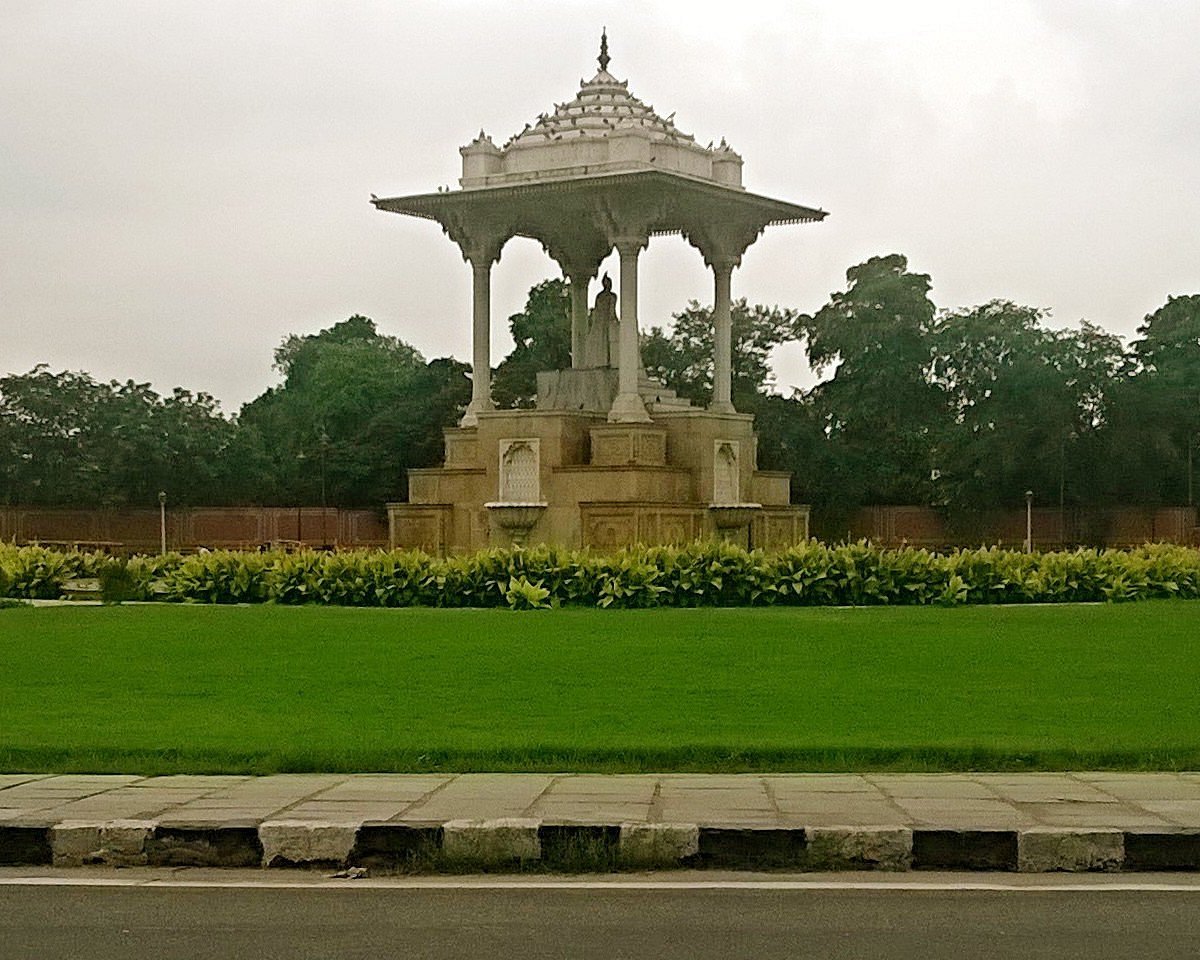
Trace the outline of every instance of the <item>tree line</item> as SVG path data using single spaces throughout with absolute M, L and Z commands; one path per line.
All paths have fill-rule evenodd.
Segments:
M 378 332 L 372 319 L 356 315 L 314 335 L 289 335 L 274 353 L 274 366 L 283 378 L 230 417 L 223 415 L 212 395 L 177 389 L 167 397 L 136 381 L 100 383 L 82 372 L 51 372 L 43 363 L 27 373 L 0 378 L 0 503 L 75 506 L 128 506 L 157 504 L 159 490 L 174 504 L 375 506 L 404 495 L 407 469 L 436 463 L 441 457 L 441 428 L 456 421 L 470 396 L 469 366 L 452 359 L 425 360 L 412 346 Z
M 1038 503 L 1071 506 L 1194 504 L 1196 492 L 1195 464 L 1200 438 L 1200 294 L 1173 297 L 1144 320 L 1131 344 L 1085 321 L 1078 329 L 1051 329 L 1046 311 L 1001 300 L 963 309 L 939 310 L 929 297 L 931 277 L 910 271 L 903 255 L 878 256 L 847 270 L 847 286 L 814 314 L 736 301 L 733 310 L 733 391 L 736 408 L 757 415 L 760 467 L 793 472 L 793 499 L 838 512 L 863 504 L 929 504 L 965 513 L 1020 504 L 1030 490 Z M 166 397 L 135 381 L 101 383 L 81 372 L 52 373 L 46 365 L 0 379 L 0 501 L 6 504 L 151 505 L 164 490 L 173 503 L 372 506 L 405 496 L 407 470 L 440 462 L 442 428 L 456 423 L 470 396 L 469 366 L 449 357 L 427 361 L 407 343 L 379 333 L 372 320 L 356 315 L 316 334 L 288 336 L 274 354 L 280 380 L 230 418 L 209 395 L 177 389 Z M 493 373 L 494 398 L 500 407 L 532 406 L 537 371 L 569 366 L 570 324 L 564 281 L 546 280 L 531 289 L 524 310 L 508 319 L 515 346 Z M 712 390 L 712 310 L 694 301 L 676 315 L 670 332 L 654 326 L 642 336 L 646 371 L 695 403 L 706 403 Z M 813 389 L 777 394 L 768 363 L 772 349 L 802 341 L 811 365 L 830 376 Z

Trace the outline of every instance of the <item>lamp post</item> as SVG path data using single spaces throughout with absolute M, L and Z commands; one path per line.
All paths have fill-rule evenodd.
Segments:
M 318 439 L 320 454 L 320 492 L 322 512 L 322 546 L 329 547 L 329 539 L 327 533 L 327 509 L 326 486 L 326 457 L 330 439 L 323 427 Z
M 165 514 L 165 506 L 167 495 L 165 491 L 158 492 L 158 499 L 160 507 L 160 554 L 165 555 L 167 551 L 167 538 Z
M 302 524 L 302 497 L 298 497 L 297 516 L 297 549 L 303 549 Z M 302 449 L 297 454 L 296 459 L 299 465 L 299 469 L 298 474 L 302 473 L 305 462 L 307 458 Z
M 1191 433 L 1188 438 L 1187 465 L 1187 505 L 1190 507 L 1195 505 L 1194 488 L 1194 453 L 1197 436 Z
M 1026 505 L 1026 526 L 1025 553 L 1031 553 L 1033 540 L 1032 535 L 1032 507 L 1033 491 L 1028 489 L 1025 493 Z

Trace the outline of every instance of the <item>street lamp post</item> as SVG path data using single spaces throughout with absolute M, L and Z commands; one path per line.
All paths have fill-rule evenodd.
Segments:
M 1188 440 L 1187 463 L 1187 503 L 1189 507 L 1195 505 L 1194 488 L 1194 455 L 1196 440 L 1196 434 L 1190 434 Z
M 165 514 L 165 506 L 167 495 L 165 491 L 158 492 L 158 499 L 160 507 L 160 554 L 165 555 L 167 551 L 167 538 Z
M 1026 505 L 1026 526 L 1025 553 L 1031 553 L 1033 540 L 1032 535 L 1032 507 L 1033 491 L 1028 489 L 1025 493 Z
M 297 517 L 297 549 L 303 549 L 302 524 L 302 510 L 303 498 L 298 496 Z M 297 455 L 296 459 L 300 467 L 300 473 L 302 473 L 305 462 L 307 458 L 302 449 Z
M 327 533 L 327 509 L 326 486 L 326 457 L 330 439 L 323 428 L 319 437 L 320 463 L 320 490 L 322 513 L 322 542 L 325 547 L 329 547 L 329 539 Z

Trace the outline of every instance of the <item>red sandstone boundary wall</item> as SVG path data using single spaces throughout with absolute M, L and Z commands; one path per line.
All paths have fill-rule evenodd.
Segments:
M 204 546 L 213 549 L 256 549 L 263 545 L 301 541 L 310 547 L 387 548 L 388 542 L 387 518 L 383 511 L 274 507 L 192 507 L 167 509 L 167 548 L 188 552 Z M 917 506 L 865 506 L 840 524 L 821 524 L 815 516 L 816 535 L 827 540 L 866 539 L 883 546 L 909 545 L 929 547 L 1001 545 L 1020 549 L 1025 539 L 1025 510 L 981 513 L 968 518 L 948 519 L 940 510 Z M 159 550 L 159 512 L 155 509 L 79 509 L 0 506 L 0 541 L 22 544 L 36 542 L 97 547 L 121 553 L 153 553 Z M 1033 536 L 1035 548 L 1050 549 L 1081 544 L 1120 547 L 1159 541 L 1200 546 L 1197 510 L 1193 507 L 1138 508 L 1120 507 L 1102 510 L 1039 508 L 1033 509 Z
M 166 518 L 168 550 L 193 551 L 203 546 L 212 549 L 256 549 L 264 545 L 299 541 L 310 547 L 386 548 L 389 540 L 385 512 L 329 508 L 245 507 L 167 507 Z M 22 544 L 34 542 L 99 548 L 121 553 L 157 553 L 160 545 L 160 515 L 158 509 L 80 509 L 25 507 L 0 507 L 0 541 Z
M 826 539 L 867 539 L 881 546 L 910 545 L 928 547 L 998 545 L 1016 548 L 1023 546 L 1026 534 L 1026 511 L 1022 509 L 984 512 L 967 517 L 952 518 L 937 509 L 918 506 L 875 506 L 862 508 L 850 517 L 843 530 L 819 529 L 818 535 Z M 1200 545 L 1196 507 L 1119 507 L 1100 509 L 1035 507 L 1032 511 L 1033 545 L 1040 550 L 1081 545 L 1117 547 L 1138 546 L 1147 542 L 1167 542 L 1188 545 Z

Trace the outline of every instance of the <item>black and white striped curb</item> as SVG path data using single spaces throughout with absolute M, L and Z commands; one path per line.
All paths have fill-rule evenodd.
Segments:
M 0 824 L 0 865 L 276 867 L 365 867 L 384 871 L 511 870 L 530 868 L 564 871 L 683 868 L 826 870 L 974 870 L 1018 872 L 1200 870 L 1200 829 L 959 829 L 891 827 L 840 827 L 772 828 L 671 823 L 585 825 L 514 818 L 490 820 L 454 820 L 440 823 L 336 822 L 280 819 L 254 823 L 166 825 L 151 820 L 64 821 L 51 825 Z

